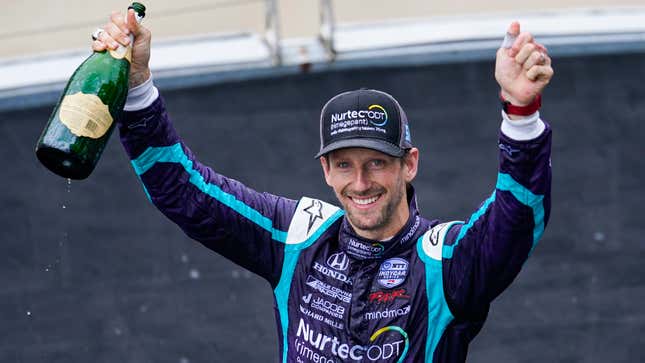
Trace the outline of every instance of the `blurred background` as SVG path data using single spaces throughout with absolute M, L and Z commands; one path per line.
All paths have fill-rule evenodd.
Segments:
M 153 32 L 152 71 L 176 127 L 204 164 L 257 189 L 296 199 L 304 195 L 335 201 L 313 156 L 318 149 L 318 116 L 323 103 L 341 91 L 363 87 L 381 88 L 397 97 L 410 118 L 413 140 L 421 150 L 420 172 L 415 183 L 423 216 L 448 220 L 468 218 L 495 185 L 499 113 L 493 56 L 510 21 L 517 20 L 550 49 L 556 74 L 544 95 L 542 117 L 553 125 L 553 208 L 547 232 L 513 285 L 493 303 L 487 323 L 471 345 L 468 362 L 645 362 L 645 264 L 643 212 L 645 88 L 645 6 L 642 1 L 547 0 L 540 2 L 476 1 L 238 0 L 173 2 L 149 0 L 145 24 Z M 129 4 L 111 0 L 93 3 L 82 1 L 4 1 L 0 20 L 0 170 L 0 362 L 273 362 L 278 354 L 270 285 L 189 239 L 149 204 L 115 134 L 93 174 L 87 180 L 68 182 L 44 169 L 34 156 L 35 143 L 73 70 L 89 55 L 91 31 L 105 23 L 111 11 L 125 9 Z

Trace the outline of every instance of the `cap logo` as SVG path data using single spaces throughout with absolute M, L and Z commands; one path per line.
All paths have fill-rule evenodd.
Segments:
M 377 104 L 373 104 L 375 105 L 370 105 L 368 108 L 370 111 L 375 108 L 381 110 L 384 115 L 384 119 L 382 122 L 378 123 L 374 121 L 373 122 L 374 118 L 369 116 L 369 113 L 368 116 L 369 120 L 370 118 L 370 123 L 374 125 L 375 126 L 379 126 L 379 127 L 383 126 L 387 123 L 388 119 L 387 111 L 381 106 Z M 375 115 L 377 115 L 376 112 Z
M 358 127 L 362 126 L 367 127 L 371 124 L 377 127 L 382 127 L 386 125 L 388 121 L 388 115 L 386 110 L 381 106 L 377 104 L 374 104 L 369 106 L 367 110 L 348 110 L 344 112 L 331 114 L 331 125 L 332 135 L 335 134 L 335 130 L 346 129 L 342 131 L 354 131 L 352 130 L 347 130 L 347 128 Z

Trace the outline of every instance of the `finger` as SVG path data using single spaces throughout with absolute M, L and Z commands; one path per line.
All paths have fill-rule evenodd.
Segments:
M 544 57 L 544 61 L 543 64 L 547 66 L 551 66 L 552 62 L 551 58 L 547 53 L 543 53 Z
M 549 80 L 553 75 L 553 70 L 550 66 L 544 65 L 536 65 L 532 67 L 527 71 L 527 78 L 532 81 L 541 80 Z
M 107 45 L 103 42 L 99 40 L 96 40 L 92 42 L 92 49 L 95 51 L 99 52 L 105 50 L 107 47 Z
M 519 22 L 515 21 L 510 24 L 508 29 L 507 30 L 505 37 L 500 48 L 503 48 L 507 49 L 511 48 L 517 37 L 520 33 L 520 26 Z
M 536 42 L 532 43 L 535 44 L 537 50 L 544 54 L 545 60 L 543 64 L 547 65 L 551 65 L 551 59 L 548 54 L 548 50 L 547 47 L 540 43 Z
M 129 34 L 130 31 L 123 14 L 117 11 L 113 11 L 110 17 L 110 21 L 116 25 L 124 34 Z
M 525 32 L 521 32 L 515 41 L 512 47 L 509 55 L 513 57 L 518 54 L 525 44 L 528 44 L 533 42 L 533 37 L 531 33 Z
M 527 60 L 523 63 L 523 69 L 528 70 L 535 65 L 544 65 L 546 61 L 546 56 L 541 52 L 537 50 L 535 50 L 535 51 L 531 53 Z
M 524 44 L 523 46 L 519 51 L 519 52 L 515 57 L 516 62 L 521 65 L 525 63 L 534 52 L 540 52 L 536 50 L 536 48 L 535 44 L 531 43 L 527 43 L 529 44 Z
M 104 26 L 104 31 L 100 32 L 98 35 L 97 41 L 104 43 L 106 46 L 106 48 L 114 50 L 114 49 L 118 48 L 119 45 L 111 35 L 109 34 L 108 29 L 110 25 L 109 23 Z
M 548 50 L 543 44 L 535 42 L 533 43 L 536 45 L 537 49 L 546 54 L 547 52 L 548 54 Z
M 128 45 L 130 41 L 130 39 L 116 24 L 112 23 L 108 23 L 104 28 L 105 32 L 103 33 L 107 32 L 112 41 L 115 41 L 120 43 L 124 45 Z M 111 43 L 108 44 L 112 45 Z

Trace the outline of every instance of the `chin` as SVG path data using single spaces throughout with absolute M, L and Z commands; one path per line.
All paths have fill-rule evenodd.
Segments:
M 356 217 L 353 213 L 349 212 L 347 214 L 349 220 L 354 228 L 357 228 L 361 230 L 368 231 L 373 231 L 382 228 L 383 222 L 376 217 L 367 217 L 369 218 L 361 217 Z

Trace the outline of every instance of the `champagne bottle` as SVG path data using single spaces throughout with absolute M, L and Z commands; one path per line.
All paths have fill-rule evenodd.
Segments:
M 128 93 L 128 79 L 132 52 L 133 36 L 130 35 L 130 43 L 126 46 L 119 45 L 117 49 L 94 52 L 78 67 L 69 80 L 44 129 L 37 143 L 36 154 L 41 163 L 54 173 L 63 177 L 73 179 L 85 179 L 90 175 L 97 163 L 115 126 L 115 120 L 121 115 Z M 145 5 L 134 1 L 128 9 L 134 9 L 137 21 L 141 21 L 145 15 Z

